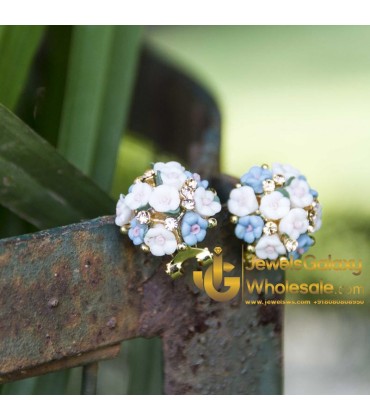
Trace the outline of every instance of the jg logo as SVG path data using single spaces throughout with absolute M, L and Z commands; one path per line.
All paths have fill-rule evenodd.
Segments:
M 223 261 L 222 252 L 222 247 L 215 247 L 214 252 L 213 265 L 209 266 L 204 275 L 204 279 L 202 271 L 193 271 L 193 279 L 194 283 L 199 289 L 203 291 L 211 298 L 216 301 L 223 302 L 233 299 L 238 293 L 240 289 L 240 277 L 224 276 L 224 273 L 229 273 L 236 267 L 228 262 Z M 222 284 L 222 282 L 225 289 L 223 292 L 218 290 Z

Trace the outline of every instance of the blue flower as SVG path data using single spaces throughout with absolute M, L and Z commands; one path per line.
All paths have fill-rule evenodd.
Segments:
M 186 212 L 183 218 L 181 228 L 181 233 L 184 240 L 186 244 L 193 247 L 196 243 L 200 242 L 205 238 L 206 234 L 206 230 L 208 226 L 208 222 L 195 212 Z
M 312 189 L 310 189 L 309 193 L 310 191 L 310 194 L 314 197 L 312 198 L 317 198 L 318 196 L 318 192 L 316 190 Z
M 304 234 L 300 235 L 297 241 L 298 245 L 297 249 L 293 252 L 289 253 L 289 256 L 292 256 L 294 260 L 298 259 L 306 252 L 307 252 L 310 247 L 314 244 L 314 240 L 309 236 L 307 234 Z
M 144 241 L 144 237 L 148 230 L 148 226 L 144 224 L 140 224 L 135 218 L 131 220 L 130 226 L 131 226 L 128 232 L 129 237 L 135 245 L 139 245 L 143 243 Z
M 264 224 L 264 222 L 262 218 L 258 216 L 252 216 L 246 216 L 239 218 L 238 223 L 235 228 L 235 235 L 240 239 L 250 244 L 254 242 L 257 239 L 261 237 Z
M 210 183 L 206 180 L 201 180 L 201 179 L 200 175 L 196 173 L 192 173 L 189 171 L 185 171 L 185 173 L 188 179 L 190 178 L 194 179 L 197 183 L 198 188 L 199 187 L 202 187 L 206 189 L 208 188 L 209 184 Z
M 263 193 L 263 181 L 267 179 L 272 179 L 272 172 L 268 169 L 263 168 L 258 166 L 254 166 L 246 173 L 241 177 L 241 181 L 242 185 L 247 185 L 253 188 L 256 193 Z

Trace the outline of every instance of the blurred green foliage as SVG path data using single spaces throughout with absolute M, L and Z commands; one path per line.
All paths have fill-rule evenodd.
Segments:
M 0 86 L 0 93 L 1 103 L 5 105 L 9 108 L 14 109 L 27 79 L 30 67 L 33 59 L 41 40 L 43 34 L 44 28 L 40 26 L 7 26 L 0 29 Z
M 111 193 L 113 178 L 118 187 L 130 174 L 130 170 L 126 171 L 121 166 L 115 177 L 117 157 L 124 133 L 134 83 L 142 36 L 142 28 L 137 26 L 29 27 L 0 27 L 0 102 L 8 106 L 24 121 L 58 149 L 71 162 L 86 174 L 91 176 L 107 193 Z M 125 344 L 123 352 L 117 360 L 100 363 L 99 390 L 103 394 L 107 388 L 112 393 L 162 393 L 161 340 L 149 340 L 133 340 Z M 51 394 L 78 393 L 81 382 L 81 367 L 72 370 L 57 372 L 8 384 L 1 387 L 1 394 Z M 0 208 L 0 237 L 15 236 L 36 229 L 5 208 Z M 110 384 L 120 384 L 115 391 Z M 125 374 L 125 381 L 116 380 Z M 109 369 L 113 362 L 115 369 Z M 62 204 L 59 213 L 63 214 Z

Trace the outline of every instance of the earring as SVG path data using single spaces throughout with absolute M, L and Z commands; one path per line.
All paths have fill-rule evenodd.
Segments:
M 214 216 L 221 211 L 220 201 L 215 191 L 208 188 L 208 181 L 202 179 L 198 174 L 187 171 L 180 163 L 172 161 L 167 163 L 159 162 L 153 164 L 152 169 L 145 171 L 143 175 L 135 179 L 126 196 L 121 194 L 117 204 L 115 224 L 120 226 L 121 232 L 128 235 L 134 245 L 140 246 L 142 250 L 156 256 L 172 255 L 172 259 L 166 266 L 166 271 L 174 280 L 183 274 L 182 265 L 187 259 L 195 257 L 201 265 L 206 265 L 212 262 L 212 255 L 207 248 L 198 248 L 197 244 L 205 239 L 208 228 L 216 227 L 217 222 Z
M 318 193 L 310 187 L 305 176 L 301 172 L 290 165 L 274 163 L 271 168 L 265 164 L 261 166 L 254 166 L 240 178 L 240 182 L 230 193 L 227 205 L 231 216 L 231 222 L 235 224 L 235 236 L 247 244 L 246 262 L 250 263 L 255 257 L 265 260 L 271 260 L 291 258 L 296 259 L 300 258 L 315 242 L 311 234 L 321 228 L 322 208 L 318 200 Z

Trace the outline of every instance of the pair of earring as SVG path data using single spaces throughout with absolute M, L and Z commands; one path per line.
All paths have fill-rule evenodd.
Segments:
M 218 225 L 214 216 L 221 211 L 221 204 L 216 191 L 210 188 L 207 180 L 202 180 L 198 174 L 187 171 L 180 163 L 172 161 L 167 163 L 157 162 L 141 176 L 135 179 L 126 196 L 121 194 L 117 204 L 115 222 L 120 228 L 122 233 L 127 234 L 133 243 L 155 256 L 173 255 L 173 259 L 166 265 L 166 271 L 173 279 L 182 275 L 182 265 L 185 260 L 195 257 L 202 266 L 212 262 L 212 255 L 208 248 L 199 248 L 197 244 L 205 239 L 208 228 L 214 228 Z M 297 259 L 314 244 L 314 238 L 310 235 L 321 227 L 321 206 L 318 201 L 318 193 L 309 186 L 305 177 L 296 169 L 291 166 L 275 163 L 271 168 L 267 165 L 254 166 L 240 178 L 240 182 L 231 190 L 227 204 L 231 222 L 236 225 L 234 230 L 236 237 L 247 244 L 247 262 L 254 258 L 274 260 L 288 257 Z

